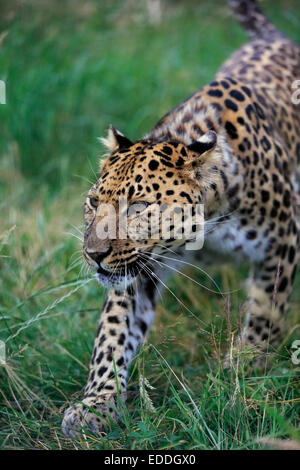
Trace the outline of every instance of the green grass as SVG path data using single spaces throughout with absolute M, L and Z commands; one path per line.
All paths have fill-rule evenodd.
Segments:
M 239 327 L 239 309 L 246 296 L 241 286 L 247 274 L 246 268 L 210 267 L 209 272 L 224 291 L 231 290 L 230 305 L 226 307 L 222 297 L 205 290 L 183 277 L 170 279 L 169 287 L 187 305 L 185 310 L 168 291 L 160 303 L 155 324 L 147 342 L 138 354 L 131 368 L 128 399 L 120 425 L 115 425 L 106 438 L 89 437 L 77 443 L 64 437 L 60 428 L 64 408 L 78 398 L 85 384 L 92 345 L 104 292 L 95 281 L 86 282 L 80 256 L 81 242 L 67 233 L 77 233 L 73 226 L 82 227 L 82 203 L 90 181 L 94 180 L 101 148 L 96 140 L 112 123 L 132 139 L 142 137 L 165 112 L 212 78 L 221 62 L 246 39 L 222 1 L 216 1 L 212 12 L 211 1 L 163 1 L 165 12 L 159 25 L 151 24 L 143 2 L 69 1 L 36 2 L 32 0 L 26 4 L 13 1 L 5 5 L 0 21 L 0 77 L 7 84 L 7 105 L 0 105 L 1 198 L 0 241 L 0 339 L 6 340 L 7 360 L 0 368 L 0 445 L 2 449 L 258 449 L 263 447 L 262 438 L 269 439 L 269 446 L 276 448 L 286 439 L 300 441 L 299 414 L 300 409 L 299 368 L 291 363 L 291 344 L 299 335 L 300 292 L 296 287 L 292 297 L 287 330 L 280 349 L 272 354 L 273 366 L 265 375 L 252 372 L 247 360 L 241 357 L 239 367 L 223 371 L 222 359 Z M 298 1 L 272 2 L 263 2 L 270 17 L 295 40 L 300 42 L 300 10 Z M 197 271 L 188 270 L 187 275 L 211 288 L 209 280 Z M 152 385 L 143 391 L 146 380 Z

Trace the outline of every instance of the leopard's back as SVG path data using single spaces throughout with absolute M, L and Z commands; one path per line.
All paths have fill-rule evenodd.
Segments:
M 300 119 L 299 106 L 293 97 L 297 86 L 297 81 L 300 76 L 300 47 L 287 37 L 278 32 L 270 34 L 247 43 L 227 60 L 216 75 L 216 79 L 229 75 L 244 83 L 252 89 L 268 121 L 269 131 L 276 138 L 281 139 L 287 150 L 292 163 L 299 167 L 300 163 Z

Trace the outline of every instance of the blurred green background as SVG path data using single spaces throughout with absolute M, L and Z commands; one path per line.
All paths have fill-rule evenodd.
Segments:
M 7 83 L 7 105 L 0 108 L 1 115 L 0 144 L 2 154 L 10 154 L 16 166 L 26 177 L 35 179 L 35 183 L 47 183 L 57 190 L 72 180 L 76 172 L 89 173 L 89 158 L 95 169 L 99 152 L 96 137 L 104 134 L 110 122 L 121 129 L 133 139 L 139 138 L 150 129 L 163 114 L 213 77 L 214 73 L 225 58 L 244 41 L 245 35 L 232 17 L 226 0 L 202 1 L 161 1 L 161 12 L 151 11 L 151 0 L 95 1 L 66 0 L 5 2 L 1 1 L 1 29 L 0 78 Z M 295 40 L 299 39 L 299 1 L 288 0 L 284 2 L 264 1 L 264 8 L 276 22 L 280 6 L 284 6 L 279 25 Z
M 7 104 L 0 106 L 0 339 L 6 340 L 7 362 L 0 369 L 0 447 L 6 449 L 38 448 L 42 449 L 75 448 L 75 444 L 61 435 L 60 423 L 64 407 L 79 397 L 86 378 L 94 334 L 104 293 L 95 281 L 87 283 L 81 255 L 82 208 L 85 194 L 96 177 L 99 157 L 104 152 L 96 138 L 105 135 L 110 122 L 132 139 L 137 139 L 150 130 L 162 115 L 212 78 L 223 61 L 246 40 L 246 36 L 234 19 L 226 1 L 218 0 L 122 0 L 26 0 L 0 0 L 0 79 L 6 82 Z M 299 441 L 299 369 L 290 362 L 291 341 L 299 336 L 300 293 L 296 288 L 292 298 L 287 332 L 270 373 L 261 378 L 245 367 L 239 375 L 233 370 L 228 376 L 221 367 L 221 356 L 231 343 L 231 333 L 237 331 L 239 306 L 245 298 L 242 286 L 248 270 L 225 266 L 212 268 L 209 272 L 224 290 L 234 290 L 225 309 L 223 299 L 202 289 L 186 278 L 171 279 L 169 287 L 188 306 L 185 310 L 168 291 L 158 309 L 158 316 L 148 342 L 141 351 L 132 367 L 128 407 L 121 427 L 116 426 L 106 439 L 91 439 L 77 444 L 77 448 L 185 448 L 261 448 L 264 439 Z M 262 4 L 269 17 L 294 40 L 300 43 L 300 4 L 298 0 L 264 0 Z M 144 375 L 156 389 L 148 391 L 155 406 L 155 412 L 140 393 Z M 206 276 L 190 270 L 189 275 L 198 282 L 211 286 Z M 191 405 L 191 395 L 201 411 L 201 419 Z M 182 386 L 183 380 L 189 393 Z

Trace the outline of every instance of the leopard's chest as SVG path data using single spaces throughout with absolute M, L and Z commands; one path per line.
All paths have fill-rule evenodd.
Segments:
M 264 236 L 263 231 L 256 228 L 252 228 L 248 226 L 243 227 L 238 217 L 233 217 L 223 222 L 217 223 L 211 227 L 207 227 L 205 231 L 206 232 L 204 244 L 204 248 L 208 248 L 210 250 L 240 261 L 246 260 L 250 260 L 253 262 L 261 262 L 265 257 L 269 242 L 268 238 Z

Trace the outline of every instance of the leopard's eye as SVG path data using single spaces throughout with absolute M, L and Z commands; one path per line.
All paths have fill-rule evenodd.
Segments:
M 94 197 L 90 196 L 89 199 L 90 204 L 93 208 L 97 208 L 98 206 L 99 201 L 97 197 Z
M 128 216 L 135 216 L 141 214 L 150 204 L 147 202 L 143 201 L 139 201 L 130 205 L 128 209 Z

